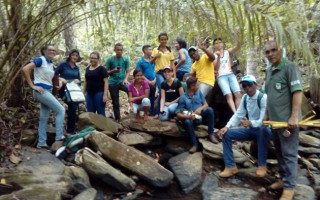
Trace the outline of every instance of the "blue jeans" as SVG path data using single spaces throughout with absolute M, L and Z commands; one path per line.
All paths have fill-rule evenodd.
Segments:
M 273 139 L 277 154 L 279 173 L 284 183 L 284 189 L 293 189 L 296 185 L 298 165 L 298 157 L 299 135 L 299 128 L 297 128 L 293 130 L 290 130 L 291 134 L 289 137 L 286 137 L 282 135 L 282 134 L 285 129 L 276 129 L 272 130 L 273 134 Z
M 186 71 L 177 71 L 176 73 L 176 77 L 181 81 L 183 81 L 183 77 L 185 73 L 190 73 Z
M 178 103 L 174 103 L 168 106 L 164 106 L 165 115 L 159 114 L 159 118 L 161 121 L 165 121 L 168 120 L 169 116 L 170 115 L 175 114 L 175 112 L 178 106 Z
M 68 115 L 67 122 L 67 132 L 70 133 L 74 133 L 75 131 L 75 126 L 77 117 L 76 112 L 78 107 L 78 103 L 70 102 L 71 103 L 67 103 L 68 107 L 67 114 Z
M 218 84 L 224 96 L 228 94 L 229 94 L 241 91 L 240 88 L 239 84 L 236 77 L 233 73 L 229 73 L 231 74 L 224 75 L 217 77 Z
M 208 126 L 208 133 L 209 135 L 213 135 L 214 134 L 213 130 L 214 126 L 214 113 L 212 108 L 210 107 L 208 107 L 201 112 L 202 119 L 202 123 Z M 190 138 L 191 142 L 193 146 L 198 146 L 198 144 L 196 136 L 194 130 L 194 126 L 200 125 L 193 122 L 195 121 L 189 120 L 184 120 L 184 127 Z
M 231 168 L 236 166 L 236 164 L 233 157 L 232 144 L 232 140 L 241 141 L 246 141 L 255 140 L 257 141 L 258 153 L 258 166 L 266 166 L 266 164 L 268 149 L 269 140 L 271 139 L 272 135 L 271 129 L 268 127 L 259 127 L 257 128 L 245 128 L 229 129 L 224 135 L 222 140 L 223 146 L 223 157 L 226 169 L 227 168 Z
M 111 84 L 109 85 L 109 89 L 112 101 L 114 114 L 115 119 L 118 120 L 121 118 L 120 113 L 119 96 L 119 91 L 121 90 L 127 93 L 128 93 L 128 85 L 124 85 L 121 83 L 117 84 Z
M 156 114 L 159 114 L 160 112 L 160 108 L 161 92 L 161 85 L 164 80 L 165 80 L 163 74 L 163 70 L 161 70 L 157 72 L 156 75 L 156 83 L 159 93 L 157 103 Z
M 65 111 L 64 107 L 60 104 L 58 100 L 52 95 L 51 90 L 44 89 L 44 92 L 42 93 L 35 91 L 33 91 L 33 96 L 36 100 L 40 102 L 40 116 L 39 120 L 38 137 L 38 146 L 44 146 L 48 144 L 46 144 L 47 138 L 47 125 L 50 114 L 50 111 L 53 110 L 56 114 L 55 126 L 56 132 L 55 140 L 60 140 L 63 136 L 63 126 Z
M 105 116 L 105 109 L 106 103 L 103 102 L 103 96 L 104 92 L 102 91 L 98 92 L 95 92 L 97 93 L 91 94 L 87 93 L 86 96 L 86 101 L 87 111 L 90 112 L 97 113 L 102 115 Z
M 150 116 L 154 116 L 154 105 L 155 97 L 156 87 L 151 88 L 149 84 L 150 89 L 149 92 L 149 99 L 151 103 L 149 111 L 150 115 Z

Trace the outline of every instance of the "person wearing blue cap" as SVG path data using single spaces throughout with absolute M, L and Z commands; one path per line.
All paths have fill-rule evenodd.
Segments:
M 221 129 L 218 133 L 219 137 L 222 138 L 223 148 L 223 157 L 225 165 L 224 171 L 220 173 L 220 177 L 230 177 L 238 172 L 233 156 L 232 147 L 232 140 L 245 141 L 256 140 L 258 147 L 258 167 L 256 173 L 257 177 L 264 177 L 267 172 L 266 165 L 268 145 L 270 139 L 272 135 L 270 127 L 264 127 L 262 123 L 266 110 L 267 95 L 257 90 L 257 85 L 255 77 L 251 75 L 247 75 L 242 78 L 241 82 L 240 82 L 246 94 L 242 98 L 239 106 L 235 113 L 231 118 L 225 127 Z M 239 128 L 231 129 L 231 128 L 239 125 L 240 123 L 244 128 Z

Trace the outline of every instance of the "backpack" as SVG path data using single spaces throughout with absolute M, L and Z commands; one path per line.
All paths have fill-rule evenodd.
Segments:
M 77 152 L 79 149 L 83 148 L 85 143 L 85 139 L 88 138 L 91 133 L 96 130 L 96 129 L 90 126 L 73 135 L 67 137 L 67 138 L 64 142 L 62 147 L 57 150 L 56 154 L 55 154 L 57 158 L 61 159 L 65 158 L 68 154 Z
M 112 56 L 112 59 L 110 64 L 111 64 L 110 68 L 112 69 L 117 66 L 114 66 L 115 56 Z M 121 58 L 124 63 L 125 67 L 127 65 L 127 61 L 128 60 L 124 59 L 123 55 Z
M 264 93 L 263 92 L 259 90 L 260 93 L 259 94 L 257 99 L 257 103 L 260 110 L 261 109 L 261 105 L 259 104 L 261 104 L 261 100 L 263 97 Z M 247 103 L 246 105 L 247 101 L 247 96 L 249 95 L 245 94 L 244 97 L 244 107 L 246 111 L 247 109 Z

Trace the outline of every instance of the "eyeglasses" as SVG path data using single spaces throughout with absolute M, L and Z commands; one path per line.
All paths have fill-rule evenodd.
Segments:
M 242 86 L 245 90 L 246 87 L 252 87 L 253 83 L 254 82 L 244 82 L 243 84 L 242 82 Z
M 272 52 L 273 53 L 277 51 L 279 49 L 274 48 L 270 50 L 266 50 L 265 53 L 267 55 L 271 53 Z

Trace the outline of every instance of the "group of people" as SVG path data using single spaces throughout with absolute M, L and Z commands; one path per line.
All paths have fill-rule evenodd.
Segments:
M 158 37 L 160 45 L 153 50 L 149 44 L 142 47 L 144 55 L 139 59 L 133 72 L 134 81 L 129 84 L 128 79 L 130 71 L 129 59 L 123 55 L 124 48 L 122 44 L 118 43 L 114 46 L 115 56 L 108 57 L 105 66 L 100 65 L 100 56 L 98 52 L 92 52 L 89 57 L 91 65 L 86 68 L 83 90 L 86 97 L 86 104 L 88 112 L 95 112 L 105 116 L 105 108 L 109 93 L 112 100 L 115 121 L 120 119 L 119 96 L 120 89 L 128 94 L 129 112 L 134 113 L 136 118 L 140 118 L 139 110 L 144 112 L 143 119 L 148 120 L 149 115 L 162 120 L 167 120 L 175 116 L 190 138 L 192 146 L 189 152 L 194 154 L 198 149 L 198 143 L 194 131 L 194 127 L 202 123 L 208 126 L 209 140 L 214 143 L 219 143 L 218 138 L 222 139 L 225 168 L 220 174 L 221 177 L 230 177 L 238 172 L 232 153 L 232 140 L 257 140 L 258 148 L 258 167 L 256 173 L 258 177 L 263 177 L 267 173 L 266 160 L 269 141 L 272 137 L 277 151 L 279 171 L 281 179 L 269 187 L 273 189 L 284 188 L 281 199 L 292 199 L 294 194 L 293 190 L 296 184 L 297 172 L 298 132 L 298 120 L 302 94 L 301 79 L 298 68 L 291 62 L 282 57 L 282 52 L 275 41 L 268 41 L 265 46 L 265 54 L 272 65 L 266 72 L 265 94 L 258 90 L 255 77 L 250 75 L 244 76 L 240 83 L 245 93 L 241 98 L 240 87 L 231 68 L 231 55 L 241 47 L 239 42 L 236 47 L 226 50 L 220 37 L 214 40 L 215 51 L 210 51 L 205 44 L 199 42 L 198 47 L 193 46 L 188 49 L 185 41 L 177 38 L 175 46 L 179 53 L 176 64 L 172 50 L 167 46 L 168 38 L 167 33 L 161 33 Z M 76 64 L 80 59 L 80 54 L 78 50 L 72 50 L 66 60 L 54 69 L 52 60 L 55 55 L 55 49 L 53 45 L 48 45 L 41 50 L 42 56 L 23 67 L 22 72 L 33 91 L 33 97 L 41 103 L 40 110 L 38 148 L 48 148 L 46 131 L 50 110 L 56 111 L 56 140 L 64 140 L 63 125 L 65 110 L 52 93 L 53 86 L 52 79 L 56 73 L 59 77 L 59 93 L 62 98 L 65 94 L 65 85 L 70 82 L 81 84 L 79 68 Z M 229 106 L 234 113 L 228 123 L 215 135 L 213 131 L 214 127 L 214 110 L 206 103 L 205 96 L 214 87 L 215 77 L 227 101 Z M 67 132 L 72 135 L 75 131 L 77 103 L 68 102 L 68 113 Z M 273 130 L 263 126 L 262 122 L 267 119 L 288 122 L 288 129 L 281 129 Z M 186 81 L 186 89 L 182 82 L 185 73 L 192 73 Z M 155 111 L 154 107 L 156 88 L 158 88 L 159 96 Z M 34 70 L 34 82 L 31 78 L 31 70 Z M 198 48 L 202 50 L 204 54 L 200 56 Z M 237 127 L 242 124 L 242 128 Z

